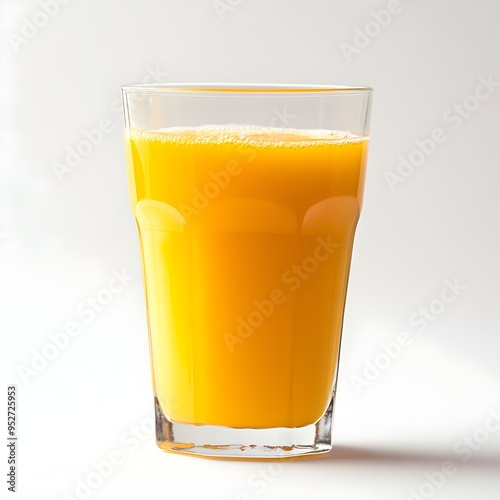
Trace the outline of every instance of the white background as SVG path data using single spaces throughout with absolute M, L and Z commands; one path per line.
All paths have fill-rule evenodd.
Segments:
M 499 263 L 500 245 L 499 226 L 500 88 L 498 83 L 479 101 L 472 97 L 481 78 L 500 83 L 500 3 L 496 0 L 376 0 L 364 1 L 342 0 L 67 0 L 45 16 L 38 0 L 1 0 L 1 80 L 0 283 L 3 389 L 14 382 L 18 389 L 18 498 L 25 500 L 84 498 L 84 488 L 77 492 L 78 480 L 92 482 L 89 499 L 173 498 L 230 500 L 265 499 L 408 499 L 413 488 L 421 498 L 494 500 L 500 497 L 500 431 L 482 429 L 491 411 L 500 411 Z M 167 81 L 341 84 L 366 84 L 375 87 L 370 151 L 364 209 L 357 232 L 346 315 L 334 434 L 336 450 L 322 459 L 277 464 L 204 460 L 167 454 L 157 450 L 150 425 L 153 413 L 144 304 L 136 233 L 127 198 L 119 86 L 146 79 Z M 104 120 L 109 128 L 102 141 L 75 168 L 58 179 L 52 167 Z M 400 157 L 420 159 L 415 141 L 427 139 L 439 127 L 447 138 L 391 191 L 386 172 L 397 172 Z M 77 313 L 80 304 L 105 289 L 115 270 L 133 276 L 121 293 L 92 318 Z M 405 330 L 413 341 L 377 376 L 356 387 L 368 364 L 381 361 L 382 344 L 393 341 Z M 60 351 L 51 350 L 51 337 L 75 321 L 80 332 Z M 438 301 L 447 279 L 465 287 L 450 305 Z M 112 452 L 122 460 L 103 480 L 92 464 L 106 460 Z M 433 475 L 440 487 L 424 484 L 445 459 L 453 462 L 453 476 Z M 436 314 L 416 327 L 409 317 L 431 303 Z M 475 449 L 469 457 L 460 441 L 469 434 Z M 464 103 L 470 109 L 461 118 L 452 106 Z M 23 377 L 19 370 L 34 364 L 38 369 Z M 390 8 L 397 12 L 389 17 L 373 14 Z M 41 351 L 54 358 L 35 361 Z M 0 457 L 6 465 L 7 447 Z

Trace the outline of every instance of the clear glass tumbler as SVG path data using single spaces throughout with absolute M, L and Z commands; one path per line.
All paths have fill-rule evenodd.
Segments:
M 256 458 L 284 458 L 330 451 L 332 420 L 344 308 L 354 234 L 362 203 L 372 90 L 367 87 L 325 86 L 266 86 L 139 84 L 122 87 L 126 126 L 125 135 L 131 206 L 138 226 L 144 274 L 158 446 L 166 450 L 205 456 Z

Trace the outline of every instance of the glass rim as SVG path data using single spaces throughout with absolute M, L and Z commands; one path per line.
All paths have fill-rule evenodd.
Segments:
M 134 83 L 121 86 L 122 93 L 194 93 L 224 94 L 228 93 L 252 95 L 279 94 L 279 93 L 308 95 L 309 94 L 371 94 L 374 88 L 364 85 L 321 85 L 299 84 L 235 84 L 213 83 Z

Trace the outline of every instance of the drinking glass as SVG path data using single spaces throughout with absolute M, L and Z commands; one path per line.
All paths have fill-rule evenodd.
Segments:
M 157 444 L 164 450 L 205 456 L 254 458 L 281 458 L 328 452 L 332 445 L 331 434 L 343 317 L 354 234 L 362 204 L 372 91 L 369 87 L 344 86 L 133 84 L 122 87 L 125 116 L 125 137 L 130 201 L 138 229 L 143 267 L 155 409 Z

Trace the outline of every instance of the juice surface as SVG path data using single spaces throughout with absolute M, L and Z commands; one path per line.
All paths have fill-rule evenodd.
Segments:
M 193 128 L 172 128 L 151 132 L 127 130 L 127 163 L 132 188 L 130 194 L 140 236 L 146 292 L 154 390 L 164 414 L 174 422 L 256 428 L 295 427 L 316 423 L 328 406 L 336 374 L 347 281 L 354 231 L 360 213 L 368 139 L 345 132 L 208 126 Z

